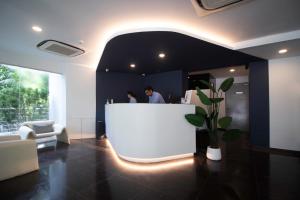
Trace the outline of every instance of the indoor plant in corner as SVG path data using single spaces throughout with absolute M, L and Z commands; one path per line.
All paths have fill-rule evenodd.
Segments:
M 221 151 L 219 143 L 220 142 L 219 133 L 223 131 L 222 140 L 227 141 L 233 139 L 238 138 L 242 132 L 238 129 L 228 129 L 233 119 L 229 116 L 227 116 L 220 118 L 219 117 L 220 104 L 224 99 L 223 94 L 230 89 L 234 82 L 234 78 L 225 79 L 217 90 L 214 85 L 205 81 L 200 81 L 204 84 L 209 88 L 210 92 L 210 98 L 197 87 L 196 89 L 198 97 L 199 97 L 201 102 L 207 107 L 207 109 L 201 108 L 203 107 L 196 106 L 196 114 L 186 114 L 185 117 L 188 122 L 197 127 L 202 127 L 205 122 L 208 133 L 210 142 L 210 146 L 207 147 L 207 151 L 206 155 L 208 159 L 215 160 L 221 160 Z

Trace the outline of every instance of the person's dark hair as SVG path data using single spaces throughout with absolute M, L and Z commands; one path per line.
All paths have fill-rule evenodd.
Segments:
M 132 91 L 128 91 L 127 94 L 132 96 L 132 97 L 136 98 L 136 96 Z
M 144 91 L 148 90 L 149 92 L 149 90 L 153 91 L 153 88 L 151 86 L 147 86 L 144 90 Z

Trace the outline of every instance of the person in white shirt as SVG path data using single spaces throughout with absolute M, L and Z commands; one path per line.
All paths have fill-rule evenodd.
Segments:
M 129 99 L 129 103 L 137 103 L 136 97 L 133 92 L 129 91 L 128 90 L 127 95 Z
M 145 93 L 149 98 L 149 103 L 163 103 L 161 104 L 165 103 L 165 101 L 161 94 L 153 90 L 154 89 L 150 86 L 149 86 L 145 88 Z

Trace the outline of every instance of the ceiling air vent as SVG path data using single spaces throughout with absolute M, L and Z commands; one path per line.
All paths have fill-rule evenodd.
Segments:
M 42 50 L 59 55 L 61 55 L 71 57 L 77 56 L 81 54 L 85 53 L 85 51 L 81 49 L 71 45 L 61 42 L 53 40 L 45 40 L 38 44 L 37 47 Z
M 197 0 L 200 6 L 205 9 L 208 10 L 212 10 L 219 9 L 223 7 L 228 6 L 232 4 L 237 3 L 243 0 Z
M 239 5 L 246 2 L 250 1 L 252 0 L 191 0 L 192 3 L 196 11 L 199 16 L 205 16 L 213 13 L 218 12 L 231 7 Z

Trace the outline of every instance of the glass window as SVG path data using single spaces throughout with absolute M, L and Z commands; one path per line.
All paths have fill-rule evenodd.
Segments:
M 11 133 L 15 132 L 19 128 L 22 123 L 26 121 L 45 120 L 49 119 L 49 75 L 48 73 L 35 70 L 22 68 L 8 65 L 0 64 L 0 134 Z

